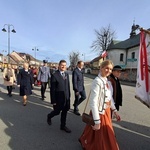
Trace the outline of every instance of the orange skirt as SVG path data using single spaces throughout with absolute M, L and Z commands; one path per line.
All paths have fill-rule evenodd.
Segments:
M 119 150 L 119 149 L 115 136 L 114 131 L 112 125 L 111 116 L 110 107 L 105 110 L 105 114 L 104 115 L 100 115 L 101 123 L 101 125 L 100 130 L 94 131 L 90 125 L 86 125 L 86 126 L 83 133 L 79 139 L 79 140 L 81 144 L 83 149 L 86 150 Z

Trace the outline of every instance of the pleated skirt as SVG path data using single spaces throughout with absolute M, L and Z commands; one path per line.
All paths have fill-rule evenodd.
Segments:
M 90 125 L 86 125 L 86 126 L 80 138 L 79 137 L 79 142 L 80 142 L 83 149 L 84 150 L 119 150 L 119 149 L 114 132 L 112 125 L 111 115 L 110 108 L 109 106 L 105 111 L 105 113 L 104 115 L 100 115 L 101 125 L 100 130 L 94 131 Z

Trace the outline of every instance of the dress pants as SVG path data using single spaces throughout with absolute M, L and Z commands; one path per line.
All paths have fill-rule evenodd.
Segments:
M 78 105 L 84 101 L 86 99 L 86 95 L 85 90 L 82 91 L 78 93 L 80 94 L 76 95 L 76 91 L 75 94 L 74 108 L 74 111 L 78 111 Z
M 46 90 L 47 84 L 47 82 L 41 82 L 41 97 L 44 98 L 44 95 Z
M 61 126 L 60 124 L 61 128 L 62 128 L 66 126 L 66 121 L 67 113 L 68 109 L 67 111 L 67 105 L 66 105 L 62 107 L 58 106 L 59 105 L 55 105 L 53 106 L 54 110 L 50 113 L 48 114 L 48 118 L 50 118 L 50 119 L 57 115 L 59 115 L 61 111 L 61 117 L 60 122 L 61 120 Z
M 12 91 L 12 86 L 7 86 L 7 90 L 9 95 L 11 95 Z

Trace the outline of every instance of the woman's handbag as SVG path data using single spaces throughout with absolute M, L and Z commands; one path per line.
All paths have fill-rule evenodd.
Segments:
M 90 93 L 92 92 L 90 92 L 85 106 L 82 116 L 82 121 L 88 125 L 94 125 L 95 124 L 91 113 L 89 114 L 85 113 L 86 109 L 89 99 Z
M 95 124 L 93 119 L 92 115 L 85 113 L 83 113 L 82 116 L 82 121 L 88 125 L 94 125 Z
M 5 79 L 6 81 L 10 81 L 10 77 L 7 75 L 6 74 Z

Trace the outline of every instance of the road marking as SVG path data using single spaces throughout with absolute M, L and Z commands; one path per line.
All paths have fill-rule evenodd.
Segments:
M 150 139 L 150 136 L 144 134 L 134 131 L 131 130 L 123 127 L 117 124 L 113 123 L 114 126 L 126 131 L 139 135 Z

